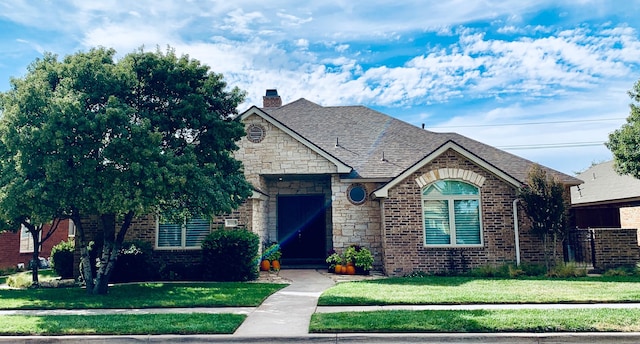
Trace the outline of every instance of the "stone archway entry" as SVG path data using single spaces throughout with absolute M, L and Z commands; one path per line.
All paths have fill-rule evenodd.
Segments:
M 277 199 L 277 224 L 278 240 L 281 246 L 283 257 L 283 264 L 290 266 L 311 265 L 324 264 L 326 245 L 326 216 L 325 195 L 279 195 Z

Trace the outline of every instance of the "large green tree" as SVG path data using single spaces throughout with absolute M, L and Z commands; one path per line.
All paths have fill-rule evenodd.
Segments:
M 234 209 L 250 195 L 251 189 L 243 174 L 241 163 L 233 158 L 236 142 L 245 134 L 242 124 L 231 119 L 245 94 L 236 88 L 229 89 L 222 76 L 212 72 L 198 61 L 185 56 L 178 57 L 172 50 L 147 52 L 141 49 L 116 60 L 114 50 L 101 48 L 68 56 L 61 61 L 49 54 L 33 62 L 24 78 L 11 80 L 12 89 L 3 95 L 0 102 L 3 115 L 0 124 L 0 139 L 5 148 L 0 159 L 9 161 L 0 173 L 14 175 L 13 182 L 19 184 L 22 177 L 30 183 L 23 190 L 37 195 L 46 208 L 73 220 L 77 229 L 76 239 L 81 247 L 82 272 L 89 293 L 104 294 L 124 237 L 134 217 L 148 213 L 211 217 Z M 92 215 L 98 215 L 103 244 L 99 267 L 94 277 L 91 267 L 83 220 Z
M 621 174 L 627 174 L 640 179 L 640 80 L 635 83 L 633 89 L 628 92 L 633 102 L 630 105 L 630 114 L 621 128 L 616 130 L 609 135 L 609 141 L 605 144 L 609 150 L 613 153 L 614 159 L 614 163 L 616 171 Z
M 556 178 L 548 174 L 541 166 L 534 164 L 529 171 L 527 178 L 527 183 L 518 190 L 518 198 L 523 205 L 526 215 L 531 220 L 531 231 L 543 240 L 545 262 L 548 269 L 557 262 L 557 252 L 558 242 L 564 239 L 567 230 L 566 223 L 566 216 L 567 206 L 565 196 L 564 198 L 565 189 L 564 185 Z

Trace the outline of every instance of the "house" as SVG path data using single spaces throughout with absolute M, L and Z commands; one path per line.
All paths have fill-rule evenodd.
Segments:
M 620 175 L 615 170 L 613 161 L 598 163 L 576 176 L 585 183 L 571 188 L 571 201 L 574 225 L 579 228 L 640 228 L 640 180 L 628 175 Z
M 162 224 L 152 216 L 136 219 L 126 240 L 141 239 L 154 243 L 154 257 L 161 265 L 188 264 L 199 259 L 199 242 L 210 230 L 221 227 L 245 227 L 260 235 L 264 243 L 280 242 L 285 266 L 321 266 L 330 250 L 341 251 L 353 243 L 369 248 L 374 254 L 374 268 L 390 275 L 404 275 L 414 271 L 437 272 L 472 269 L 477 266 L 545 262 L 541 240 L 529 232 L 526 217 L 517 201 L 516 190 L 524 184 L 533 162 L 455 133 L 437 133 L 422 129 L 363 106 L 322 106 L 303 98 L 284 105 L 276 90 L 267 90 L 262 107 L 253 106 L 236 117 L 245 125 L 247 135 L 239 143 L 235 157 L 243 162 L 245 175 L 254 187 L 253 195 L 236 211 L 209 222 L 198 219 L 182 224 Z M 558 178 L 568 188 L 582 183 L 577 178 L 546 168 L 548 173 Z
M 638 231 L 640 227 L 640 180 L 628 175 L 619 175 L 615 170 L 613 160 L 597 164 L 576 176 L 585 183 L 571 187 L 571 208 L 570 212 L 571 226 L 576 229 L 571 233 L 567 241 L 571 254 L 576 254 L 578 259 L 592 263 L 594 267 L 603 270 L 613 267 L 622 266 L 635 266 L 640 256 L 638 245 L 640 238 Z
M 5 269 L 16 268 L 19 266 L 28 267 L 28 263 L 33 259 L 33 241 L 30 234 L 23 225 L 20 231 L 14 232 L 4 232 L 0 233 L 0 269 Z M 41 245 L 40 252 L 40 257 L 49 258 L 51 253 L 51 249 L 60 242 L 68 240 L 74 236 L 74 227 L 69 220 L 62 220 L 55 232 Z M 48 224 L 43 227 L 44 235 L 51 228 Z

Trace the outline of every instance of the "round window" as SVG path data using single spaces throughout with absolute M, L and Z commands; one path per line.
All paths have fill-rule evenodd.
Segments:
M 357 205 L 362 204 L 366 201 L 367 195 L 367 191 L 364 185 L 360 184 L 353 184 L 348 188 L 347 193 L 347 195 L 350 202 Z
M 247 128 L 247 137 L 250 142 L 256 143 L 260 142 L 264 139 L 266 131 L 264 127 L 262 125 L 256 124 L 250 124 Z

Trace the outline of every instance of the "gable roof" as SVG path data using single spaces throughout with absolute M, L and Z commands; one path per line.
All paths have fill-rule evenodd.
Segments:
M 571 187 L 571 200 L 572 206 L 582 206 L 598 204 L 605 204 L 627 202 L 640 200 L 640 180 L 628 175 L 620 175 L 614 170 L 614 161 L 608 161 L 593 166 L 578 175 L 578 178 L 584 180 L 584 184 L 577 186 Z
M 351 167 L 345 164 L 334 156 L 328 153 L 320 147 L 316 145 L 305 137 L 300 135 L 298 133 L 279 121 L 275 119 L 267 113 L 260 109 L 252 105 L 252 107 L 237 117 L 242 120 L 252 115 L 257 115 L 263 118 L 279 129 L 291 136 L 301 143 L 336 165 L 338 173 L 349 173 L 353 170 Z
M 349 178 L 392 180 L 449 142 L 464 151 L 466 156 L 485 162 L 492 171 L 503 175 L 506 180 L 524 183 L 530 167 L 535 163 L 455 133 L 437 133 L 422 129 L 364 106 L 337 106 L 325 107 L 302 98 L 293 102 L 277 108 L 262 108 L 260 112 L 308 141 L 319 150 L 352 168 Z M 565 184 L 574 185 L 581 184 L 580 180 L 554 170 L 546 168 L 547 172 L 557 177 Z

